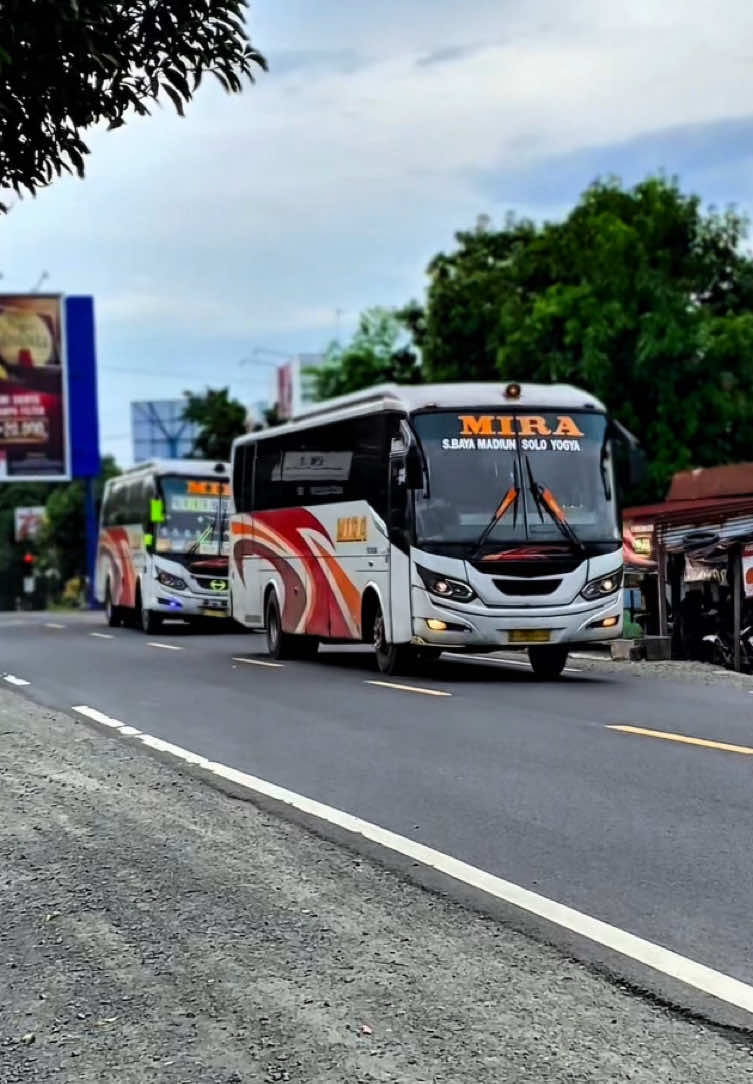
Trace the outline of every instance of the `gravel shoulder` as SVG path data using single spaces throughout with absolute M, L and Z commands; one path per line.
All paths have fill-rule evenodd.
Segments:
M 92 1084 L 237 1084 L 248 1082 L 454 1082 L 536 1084 L 568 1081 L 703 1084 L 751 1079 L 753 1052 L 742 1043 L 629 994 L 547 947 L 426 891 L 300 828 L 214 790 L 130 746 L 0 689 L 0 1080 Z

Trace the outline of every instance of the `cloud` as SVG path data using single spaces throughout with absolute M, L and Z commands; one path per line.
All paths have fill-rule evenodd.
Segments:
M 752 183 L 751 160 L 753 156 L 753 113 L 748 116 L 723 119 L 705 123 L 672 127 L 639 135 L 619 143 L 581 148 L 561 154 L 535 160 L 517 168 L 506 165 L 478 176 L 479 189 L 495 201 L 515 206 L 525 202 L 543 207 L 572 203 L 592 180 L 611 174 L 618 176 L 627 184 L 635 184 L 650 174 L 662 173 L 678 176 L 685 188 L 692 187 L 700 193 L 725 203 L 750 198 Z
M 438 48 L 427 54 L 419 57 L 415 62 L 417 67 L 429 67 L 433 65 L 452 63 L 473 55 L 483 47 L 483 43 L 476 43 L 446 46 Z

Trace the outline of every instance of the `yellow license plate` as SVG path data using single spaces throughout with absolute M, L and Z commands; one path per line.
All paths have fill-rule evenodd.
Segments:
M 226 611 L 222 610 L 206 609 L 202 611 L 202 616 L 211 617 L 226 618 Z
M 520 630 L 511 630 L 508 635 L 508 642 L 513 643 L 542 643 L 549 642 L 551 637 L 551 630 L 547 629 L 524 629 Z

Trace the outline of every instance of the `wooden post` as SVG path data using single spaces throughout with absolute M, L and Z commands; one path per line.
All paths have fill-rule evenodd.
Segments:
M 668 636 L 667 606 L 666 591 L 667 584 L 666 575 L 666 552 L 664 546 L 663 539 L 658 536 L 657 541 L 656 552 L 658 583 L 658 608 L 659 636 L 664 637 Z
M 742 577 L 741 546 L 737 545 L 733 547 L 731 557 L 733 574 L 732 579 L 733 603 L 733 634 L 734 656 L 734 671 L 741 672 L 741 644 L 740 640 L 741 626 L 742 594 Z

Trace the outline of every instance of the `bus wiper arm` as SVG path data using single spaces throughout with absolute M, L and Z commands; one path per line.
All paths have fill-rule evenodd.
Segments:
M 518 480 L 517 463 L 514 463 L 514 479 L 513 484 L 507 491 L 479 538 L 474 555 L 474 560 L 495 527 L 507 513 L 509 509 L 513 506 L 513 528 L 517 523 L 517 514 L 520 491 Z
M 526 465 L 529 481 L 529 488 L 534 500 L 542 522 L 543 522 L 543 510 L 545 510 L 564 536 L 581 552 L 585 552 L 585 547 L 567 518 L 563 510 L 550 490 L 537 482 L 533 474 L 529 459 L 526 456 Z

